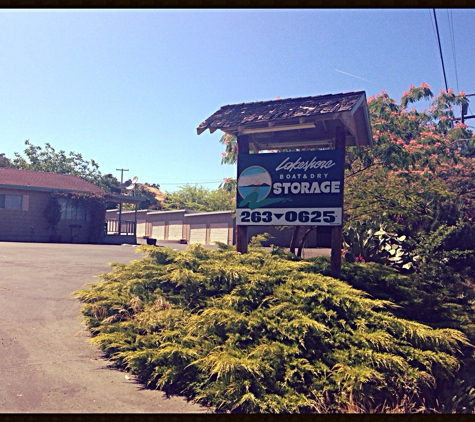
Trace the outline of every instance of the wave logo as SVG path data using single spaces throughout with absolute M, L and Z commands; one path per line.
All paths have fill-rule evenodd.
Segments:
M 267 170 L 260 166 L 251 166 L 242 171 L 238 179 L 237 187 L 239 193 L 243 200 L 239 202 L 238 206 L 242 207 L 248 204 L 251 210 L 267 205 L 278 202 L 288 201 L 291 199 L 285 198 L 273 198 L 266 199 L 270 192 L 272 187 L 272 180 L 270 175 Z
M 259 201 L 267 197 L 270 192 L 272 183 L 271 177 L 267 170 L 262 167 L 258 166 L 252 166 L 245 169 L 241 174 L 238 180 L 238 190 L 242 198 L 246 198 L 250 193 L 256 192 L 257 194 L 256 200 Z

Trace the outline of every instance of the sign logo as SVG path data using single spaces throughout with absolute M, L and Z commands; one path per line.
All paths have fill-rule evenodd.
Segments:
M 272 180 L 270 174 L 263 167 L 259 166 L 252 166 L 245 169 L 241 174 L 239 178 L 238 189 L 241 196 L 245 198 L 250 194 L 257 192 L 256 201 L 260 201 L 266 198 L 271 190 Z
M 342 187 L 343 183 L 343 155 L 341 150 L 318 150 L 310 151 L 279 153 L 249 154 L 239 155 L 238 160 L 237 202 L 237 224 L 259 224 L 276 225 L 287 224 L 332 225 L 341 224 L 341 220 L 343 197 Z
M 271 204 L 291 200 L 288 198 L 267 198 L 272 188 L 272 178 L 267 170 L 260 166 L 251 166 L 242 171 L 238 181 L 238 191 L 243 199 L 239 204 L 240 207 L 248 205 L 251 210 Z

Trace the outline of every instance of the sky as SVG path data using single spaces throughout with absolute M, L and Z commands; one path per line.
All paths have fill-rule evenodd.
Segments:
M 196 127 L 223 105 L 365 90 L 367 98 L 384 90 L 397 101 L 411 84 L 428 83 L 435 95 L 445 86 L 432 9 L 276 9 L 162 10 L 158 9 L 94 10 L 26 10 L 3 9 L 0 14 L 0 152 L 10 158 L 25 149 L 24 140 L 40 147 L 49 142 L 55 149 L 81 153 L 84 159 L 97 161 L 102 174 L 113 173 L 120 181 L 121 168 L 126 169 L 124 181 L 137 175 L 139 182 L 160 184 L 162 190 L 171 192 L 186 184 L 196 184 L 215 190 L 225 177 L 236 177 L 236 166 L 221 165 L 221 131 L 197 135 Z M 475 24 L 475 9 L 436 9 L 448 87 L 468 94 L 475 93 Z M 475 104 L 469 108 L 469 114 L 475 114 Z M 475 126 L 475 119 L 465 122 Z

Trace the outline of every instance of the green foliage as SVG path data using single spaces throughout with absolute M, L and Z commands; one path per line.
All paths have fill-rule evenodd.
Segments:
M 191 185 L 186 185 L 180 187 L 176 192 L 167 192 L 167 198 L 163 204 L 163 210 L 184 209 L 189 209 L 204 212 L 222 211 L 235 210 L 235 194 L 231 191 L 221 188 L 214 190 L 207 189 L 201 186 Z
M 47 222 L 52 234 L 56 233 L 56 228 L 61 219 L 61 206 L 55 196 L 51 195 L 48 200 L 47 204 L 44 210 L 43 215 Z
M 453 107 L 469 103 L 463 91 L 456 95 L 450 90 L 434 97 L 427 83 L 417 87 L 411 86 L 409 91 L 405 92 L 399 104 L 384 92 L 368 99 L 368 103 L 373 131 L 374 148 L 348 148 L 345 196 L 349 221 L 368 219 L 385 224 L 390 231 L 401 232 L 405 230 L 415 238 L 420 233 L 427 233 L 444 224 L 453 225 L 462 217 L 467 225 L 473 218 L 473 178 L 469 177 L 475 169 L 475 164 L 470 156 L 474 135 L 463 123 L 455 123 Z M 418 111 L 415 107 L 407 111 L 407 105 L 429 97 L 433 99 L 431 110 Z
M 235 164 L 237 161 L 237 139 L 233 136 L 225 133 L 220 139 L 220 143 L 225 144 L 225 150 L 222 154 L 221 164 Z
M 145 198 L 138 206 L 138 209 L 158 210 L 162 210 L 162 203 L 164 202 L 165 194 L 163 196 L 157 197 L 157 191 L 161 193 L 160 189 L 160 185 L 156 184 L 147 184 L 149 183 L 142 184 L 138 183 L 140 184 L 136 184 L 135 191 L 135 195 Z
M 410 253 L 413 248 L 406 235 L 397 236 L 397 234 L 388 232 L 381 226 L 377 230 L 374 228 L 367 228 L 372 224 L 357 221 L 354 225 L 347 228 L 343 233 L 343 246 L 345 249 L 345 261 L 350 262 L 361 261 L 376 262 L 392 266 L 400 270 L 410 270 L 416 262 L 418 256 L 414 256 Z
M 214 251 L 194 244 L 181 253 L 168 248 L 141 247 L 148 257 L 127 264 L 114 264 L 112 272 L 102 275 L 100 283 L 74 293 L 81 301 L 84 320 L 94 335 L 92 339 L 116 365 L 132 372 L 148 387 L 162 390 L 169 394 L 183 394 L 220 412 L 294 413 L 299 412 L 336 412 L 346 405 L 354 404 L 374 407 L 392 406 L 410 396 L 414 404 L 422 405 L 424 396 L 446 382 L 452 380 L 459 367 L 460 349 L 468 345 L 467 339 L 461 332 L 451 329 L 433 329 L 424 324 L 404 319 L 396 315 L 394 305 L 386 300 L 376 299 L 342 281 L 317 273 L 326 264 L 322 261 L 291 261 L 283 256 L 255 249 L 246 255 L 227 250 Z
M 460 275 L 454 274 L 445 268 L 442 262 L 438 268 L 424 258 L 416 271 L 403 274 L 388 266 L 375 263 L 342 263 L 342 278 L 354 287 L 368 292 L 372 297 L 393 302 L 400 306 L 392 310 L 397 317 L 420 322 L 435 328 L 450 327 L 459 329 L 467 335 L 471 343 L 475 343 L 475 292 L 472 284 L 460 280 Z M 468 346 L 463 346 L 462 351 L 461 367 L 455 378 L 442 383 L 432 392 L 425 392 L 425 404 L 436 408 L 441 412 L 473 412 L 475 403 L 474 396 L 475 387 L 473 381 L 475 377 L 473 349 Z M 312 260 L 312 271 L 322 274 L 330 274 L 330 265 L 328 259 L 320 257 Z M 439 234 L 439 241 L 448 237 Z M 427 255 L 433 257 L 428 250 Z
M 24 156 L 16 151 L 14 154 L 15 158 L 11 160 L 6 160 L 5 166 L 23 169 L 75 175 L 101 187 L 107 192 L 116 194 L 120 193 L 120 182 L 111 174 L 102 175 L 97 162 L 93 160 L 85 160 L 80 153 L 71 151 L 67 154 L 64 150 L 56 151 L 49 143 L 45 143 L 44 148 L 33 145 L 29 140 L 25 140 L 25 145 Z
M 263 243 L 273 238 L 273 236 L 266 232 L 265 232 L 252 237 L 249 243 L 249 247 L 250 249 L 261 248 L 263 245 Z
M 61 216 L 61 208 L 56 198 L 63 198 L 72 200 L 74 205 L 79 208 L 83 208 L 87 210 L 89 223 L 88 242 L 91 243 L 99 243 L 103 236 L 106 206 L 106 201 L 104 195 L 95 193 L 71 192 L 66 193 L 64 192 L 54 192 L 52 195 L 52 199 L 58 203 L 59 209 L 59 216 L 58 223 Z

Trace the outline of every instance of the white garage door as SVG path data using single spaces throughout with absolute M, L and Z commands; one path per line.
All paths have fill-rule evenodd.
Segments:
M 142 237 L 146 235 L 146 220 L 144 219 L 140 220 L 137 220 L 137 225 L 136 234 L 137 238 L 144 238 Z
M 164 235 L 165 223 L 163 222 L 152 222 L 152 238 L 155 238 L 160 240 L 164 240 Z
M 182 220 L 178 220 L 176 221 L 170 221 L 168 225 L 168 240 L 179 240 L 183 238 L 182 233 L 183 229 Z
M 206 224 L 191 224 L 190 227 L 190 238 L 189 243 L 191 244 L 196 243 L 200 243 L 204 245 L 206 241 Z
M 215 223 L 210 225 L 210 244 L 214 244 L 215 240 L 223 243 L 228 244 L 229 231 L 228 224 L 226 223 Z

